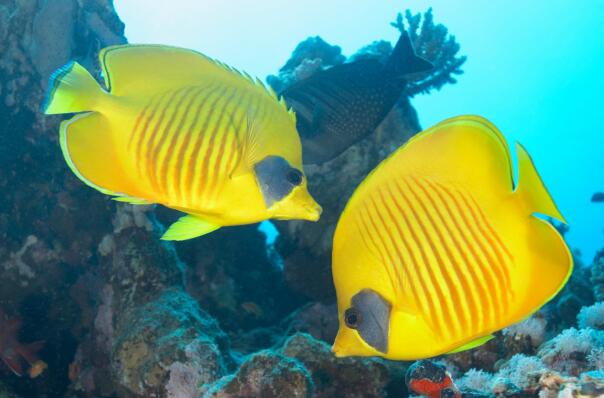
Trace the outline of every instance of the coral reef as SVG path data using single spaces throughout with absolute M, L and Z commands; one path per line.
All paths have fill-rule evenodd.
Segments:
M 412 88 L 399 101 L 375 132 L 328 163 L 307 168 L 311 191 L 325 208 L 320 223 L 274 222 L 280 233 L 274 247 L 266 248 L 266 237 L 255 225 L 222 229 L 204 238 L 172 244 L 159 241 L 160 232 L 178 216 L 169 209 L 115 203 L 84 185 L 71 174 L 62 157 L 56 135 L 61 117 L 45 117 L 38 112 L 50 72 L 73 58 L 100 76 L 96 58 L 100 47 L 125 42 L 123 28 L 110 0 L 11 0 L 0 3 L 0 243 L 0 303 L 7 313 L 19 315 L 23 327 L 0 312 L 0 353 L 20 352 L 24 371 L 37 378 L 15 376 L 4 364 L 0 369 L 0 397 L 319 397 L 398 397 L 406 395 L 405 370 L 412 364 L 371 358 L 335 358 L 330 349 L 338 324 L 330 271 L 331 241 L 337 218 L 355 187 L 378 162 L 421 129 L 408 97 L 453 82 L 465 58 L 457 56 L 459 46 L 442 25 L 435 24 L 430 11 L 422 16 L 407 13 L 394 23 L 400 30 L 406 25 L 420 53 L 438 66 L 433 73 L 417 77 Z M 563 396 L 604 394 L 604 339 L 603 335 L 604 249 L 590 267 L 580 265 L 559 298 L 531 318 L 498 333 L 495 339 L 477 349 L 441 358 L 433 368 L 458 382 L 440 389 L 440 393 L 467 396 Z M 319 70 L 348 61 L 339 48 L 314 37 L 300 44 L 278 75 L 268 78 L 276 91 Z M 347 59 L 386 58 L 393 49 L 389 42 L 375 41 Z M 20 342 L 46 342 L 40 351 L 24 349 Z
M 581 328 L 591 328 L 595 329 L 604 330 L 604 302 L 598 302 L 591 306 L 587 307 L 583 307 L 580 311 L 578 315 L 578 326 Z

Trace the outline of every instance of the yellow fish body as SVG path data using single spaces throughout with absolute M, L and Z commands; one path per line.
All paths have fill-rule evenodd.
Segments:
M 223 226 L 253 223 L 272 218 L 318 220 L 320 208 L 308 193 L 306 179 L 302 171 L 301 145 L 295 126 L 295 115 L 259 82 L 203 55 L 188 50 L 165 46 L 141 45 L 124 45 L 105 48 L 99 55 L 108 92 L 104 91 L 86 70 L 77 63 L 71 63 L 58 70 L 51 80 L 45 110 L 47 114 L 82 112 L 61 125 L 60 134 L 61 147 L 67 163 L 80 179 L 94 188 L 119 200 L 137 204 L 158 203 L 189 214 L 172 225 L 162 239 L 181 240 L 205 234 Z
M 527 152 L 517 144 L 519 178 L 515 186 L 510 151 L 502 134 L 487 120 L 474 116 L 463 116 L 447 120 L 419 134 L 381 163 L 356 190 L 343 213 L 336 228 L 333 252 L 333 276 L 338 298 L 339 330 L 333 348 L 337 356 L 377 356 L 399 360 L 414 360 L 472 348 L 490 339 L 493 332 L 525 319 L 552 298 L 566 282 L 572 270 L 572 258 L 563 238 L 549 222 L 537 217 L 536 213 L 564 221 L 537 173 Z

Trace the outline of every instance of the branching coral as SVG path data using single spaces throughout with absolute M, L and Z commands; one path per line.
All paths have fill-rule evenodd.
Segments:
M 526 337 L 530 338 L 531 344 L 535 347 L 539 346 L 543 342 L 547 324 L 546 319 L 535 317 L 531 317 L 519 323 L 510 326 L 502 331 L 505 336 L 509 336 L 516 339 L 526 338 Z
M 460 379 L 455 383 L 459 388 L 463 390 L 468 390 L 475 391 L 483 393 L 489 393 L 490 391 L 491 383 L 493 375 L 485 371 L 472 368 Z
M 597 329 L 604 330 L 604 302 L 600 302 L 588 307 L 583 307 L 579 313 L 577 319 L 579 327 L 584 328 L 592 328 Z
M 460 48 L 454 36 L 448 34 L 448 29 L 443 25 L 434 23 L 431 7 L 424 13 L 412 14 L 411 10 L 406 10 L 404 15 L 399 13 L 396 20 L 391 25 L 402 32 L 406 30 L 410 36 L 417 54 L 430 61 L 434 65 L 434 69 L 424 74 L 419 74 L 415 80 L 410 79 L 405 92 L 410 97 L 420 93 L 428 93 L 433 89 L 439 90 L 446 84 L 454 84 L 458 81 L 453 76 L 462 74 L 461 66 L 465 63 L 467 56 L 457 56 Z
M 546 365 L 552 369 L 569 375 L 576 376 L 582 372 L 591 368 L 591 363 L 595 362 L 599 362 L 599 351 L 604 348 L 604 331 L 595 330 L 590 328 L 578 329 L 570 328 L 565 330 L 553 339 L 543 344 L 538 353 L 538 355 Z
M 514 385 L 523 389 L 530 389 L 536 387 L 542 375 L 546 372 L 546 368 L 544 364 L 539 358 L 527 356 L 522 354 L 516 354 L 499 370 L 495 377 L 494 384 L 499 380 L 508 380 Z

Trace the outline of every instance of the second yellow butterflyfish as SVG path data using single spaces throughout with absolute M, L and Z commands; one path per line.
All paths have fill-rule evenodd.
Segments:
M 492 333 L 528 317 L 548 301 L 563 287 L 570 275 L 573 263 L 570 251 L 559 233 L 543 216 L 564 220 L 546 189 L 525 149 L 517 144 L 518 179 L 515 184 L 510 151 L 504 137 L 493 124 L 478 116 L 463 116 L 447 120 L 417 135 L 378 166 L 357 189 L 348 203 L 336 227 L 333 251 L 333 275 L 338 301 L 339 329 L 333 348 L 337 356 L 378 356 L 398 360 L 413 360 L 473 348 L 489 340 Z
M 119 200 L 137 204 L 157 203 L 188 213 L 167 230 L 162 239 L 184 240 L 208 233 L 222 226 L 253 223 L 271 218 L 317 220 L 322 210 L 307 191 L 307 181 L 302 169 L 301 143 L 296 130 L 295 115 L 257 80 L 194 51 L 166 46 L 148 45 L 122 45 L 105 48 L 99 55 L 107 90 L 103 89 L 80 64 L 71 63 L 58 70 L 51 79 L 44 108 L 45 114 L 80 113 L 60 125 L 60 143 L 67 164 L 82 181 L 94 188 Z

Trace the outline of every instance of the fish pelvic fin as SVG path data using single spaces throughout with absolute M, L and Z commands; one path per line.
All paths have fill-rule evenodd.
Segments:
M 474 340 L 459 347 L 453 350 L 448 352 L 447 354 L 452 354 L 461 352 L 476 348 L 486 343 L 494 338 L 494 336 L 492 335 L 487 335 Z
M 537 213 L 554 218 L 566 224 L 566 221 L 557 207 L 539 175 L 529 154 L 523 146 L 518 143 L 516 144 L 518 160 L 518 183 L 514 193 L 524 202 L 531 213 Z
M 409 74 L 429 71 L 434 67 L 432 63 L 416 55 L 408 33 L 407 32 L 403 32 L 393 50 L 385 67 L 385 71 L 399 76 L 403 76 Z
M 153 203 L 145 199 L 138 198 L 126 196 L 117 196 L 112 198 L 115 201 L 126 203 L 129 203 L 135 205 L 149 205 Z
M 86 69 L 76 62 L 70 62 L 54 72 L 49 81 L 46 97 L 42 107 L 42 112 L 48 115 L 55 114 L 74 113 L 94 110 L 100 98 L 106 93 L 99 84 Z
M 166 231 L 161 238 L 161 240 L 183 241 L 205 235 L 220 228 L 220 226 L 206 221 L 195 216 L 188 215 L 182 217 L 170 226 Z

